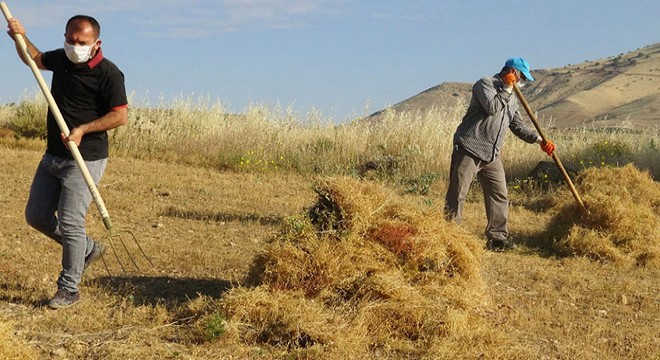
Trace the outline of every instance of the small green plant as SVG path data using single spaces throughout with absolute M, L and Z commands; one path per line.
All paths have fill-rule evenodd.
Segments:
M 601 141 L 596 142 L 589 145 L 585 152 L 584 159 L 579 163 L 586 167 L 594 166 L 598 167 L 609 166 L 622 166 L 631 162 L 632 162 L 633 154 L 628 143 L 618 140 L 606 139 Z
M 307 219 L 299 214 L 289 216 L 284 219 L 284 225 L 280 233 L 280 237 L 284 239 L 289 239 L 300 238 L 305 236 L 305 234 L 312 234 L 315 232 L 314 228 L 310 222 L 306 220 Z
M 205 335 L 207 340 L 213 340 L 218 338 L 224 334 L 226 330 L 226 321 L 222 315 L 218 313 L 213 313 L 210 317 L 206 327 Z
M 407 187 L 406 191 L 407 193 L 423 195 L 428 195 L 432 185 L 438 178 L 438 174 L 434 172 L 430 173 L 427 173 L 415 178 L 411 179 L 407 181 Z

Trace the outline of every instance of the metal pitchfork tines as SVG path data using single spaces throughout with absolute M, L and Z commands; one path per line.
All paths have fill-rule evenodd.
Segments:
M 124 274 L 127 273 L 126 268 L 120 258 L 118 249 L 113 240 L 113 238 L 117 238 L 123 249 L 130 261 L 137 270 L 141 270 L 136 260 L 133 256 L 126 243 L 122 234 L 131 238 L 139 250 L 142 255 L 152 267 L 155 267 L 153 263 L 147 254 L 146 254 L 137 238 L 132 232 L 128 230 L 114 231 L 110 218 L 108 216 L 103 218 L 103 222 L 106 228 L 110 233 L 108 239 L 112 252 Z M 107 216 L 107 211 L 99 195 L 100 203 L 96 203 L 99 210 L 102 214 L 101 205 Z M 106 261 L 102 254 L 102 260 L 106 270 L 109 275 L 112 276 Z
M 127 244 L 122 234 L 125 234 L 132 238 L 142 255 L 149 263 L 153 268 L 153 263 L 144 251 L 142 247 L 133 233 L 129 231 L 115 231 L 112 225 L 108 211 L 89 171 L 75 142 L 70 140 L 67 145 L 75 160 L 92 195 L 94 201 L 103 219 L 103 222 L 106 228 L 110 233 L 109 240 L 110 246 L 123 272 L 126 273 L 126 269 L 120 258 L 117 248 L 112 238 L 118 238 L 127 255 L 134 267 L 138 270 L 140 269 Z M 34 61 L 30 56 L 24 37 L 20 34 L 15 34 L 14 38 L 20 49 L 24 58 L 36 79 L 41 90 L 44 95 L 60 129 L 67 138 L 70 132 L 56 103 L 49 90 L 39 69 Z M 0 2 L 0 7 L 6 20 L 8 21 L 13 18 L 5 2 Z M 104 257 L 102 256 L 105 268 L 109 275 L 112 276 Z

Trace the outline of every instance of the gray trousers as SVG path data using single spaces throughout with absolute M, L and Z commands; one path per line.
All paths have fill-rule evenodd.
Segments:
M 464 205 L 470 187 L 475 175 L 479 181 L 483 190 L 487 221 L 485 232 L 486 237 L 491 240 L 499 240 L 506 241 L 509 234 L 507 226 L 508 210 L 508 197 L 505 174 L 501 160 L 497 158 L 491 162 L 482 161 L 474 157 L 459 147 L 455 147 L 451 159 L 449 186 L 446 194 L 444 212 L 446 220 L 461 223 Z
M 57 242 L 62 246 L 62 270 L 57 281 L 58 288 L 77 293 L 84 267 L 84 259 L 93 249 L 94 241 L 86 234 L 85 219 L 92 197 L 83 177 L 74 160 L 54 156 L 46 153 L 39 164 L 31 186 L 29 197 L 26 207 L 25 216 L 28 224 Z M 105 170 L 107 158 L 95 161 L 85 161 L 94 181 L 97 185 Z

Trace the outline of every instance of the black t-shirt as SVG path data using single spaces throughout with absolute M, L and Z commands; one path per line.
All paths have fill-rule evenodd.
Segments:
M 113 109 L 127 106 L 127 100 L 123 74 L 114 63 L 104 58 L 101 49 L 89 62 L 82 64 L 75 64 L 68 60 L 63 49 L 43 53 L 42 59 L 44 66 L 53 72 L 51 93 L 69 129 L 93 121 L 106 114 Z M 82 140 L 79 149 L 84 159 L 90 161 L 108 158 L 108 139 L 107 132 L 86 133 Z M 54 116 L 49 108 L 47 119 L 48 138 L 46 152 L 53 155 L 72 159 L 72 156 L 61 140 L 61 133 Z

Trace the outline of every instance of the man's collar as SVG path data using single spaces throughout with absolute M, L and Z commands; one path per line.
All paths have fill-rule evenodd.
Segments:
M 92 59 L 88 61 L 87 65 L 89 68 L 90 69 L 94 69 L 104 58 L 103 53 L 101 48 L 99 47 L 98 51 Z

